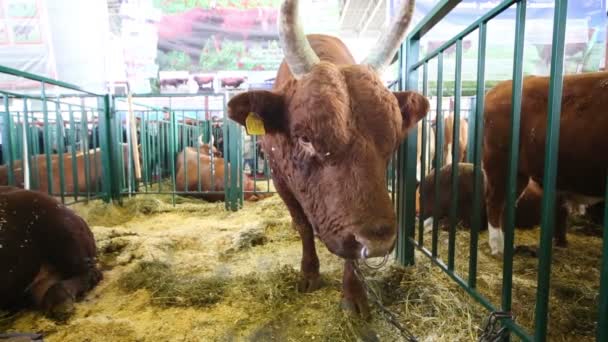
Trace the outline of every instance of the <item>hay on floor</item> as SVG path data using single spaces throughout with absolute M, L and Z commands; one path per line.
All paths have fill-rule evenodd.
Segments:
M 179 197 L 174 207 L 171 196 L 142 195 L 126 199 L 122 208 L 96 201 L 72 207 L 89 222 L 96 238 L 105 279 L 76 308 L 74 316 L 64 323 L 55 322 L 34 311 L 25 311 L 9 317 L 0 315 L 0 330 L 44 332 L 46 341 L 344 341 L 369 340 L 374 333 L 382 341 L 399 341 L 397 332 L 374 308 L 373 319 L 365 323 L 347 315 L 339 308 L 343 262 L 317 241 L 324 287 L 312 293 L 299 293 L 296 289 L 301 253 L 301 244 L 297 233 L 293 230 L 288 212 L 278 196 L 247 204 L 242 211 L 225 212 L 223 203 L 211 203 Z M 475 341 L 487 312 L 427 259 L 418 252 L 416 266 L 404 268 L 392 263 L 380 271 L 367 273 L 370 284 L 379 292 L 385 305 L 400 316 L 401 322 L 422 341 Z M 551 300 L 550 340 L 590 340 L 594 332 L 601 239 L 576 233 L 569 234 L 570 248 L 555 251 Z M 515 262 L 514 289 L 514 306 L 517 322 L 529 327 L 533 321 L 537 259 L 517 256 Z M 500 291 L 501 263 L 489 255 L 487 236 L 485 232 L 480 236 L 478 288 L 495 303 L 499 303 Z M 456 269 L 465 277 L 468 273 L 468 232 L 458 231 Z M 516 232 L 518 241 L 530 244 L 535 241 L 538 230 Z M 447 232 L 440 234 L 440 256 L 447 255 Z

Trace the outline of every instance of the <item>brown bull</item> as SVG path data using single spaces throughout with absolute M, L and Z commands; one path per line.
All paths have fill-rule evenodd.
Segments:
M 192 192 L 188 196 L 195 196 L 210 201 L 223 201 L 225 198 L 225 186 L 224 182 L 225 170 L 224 159 L 218 156 L 217 150 L 213 147 L 214 154 L 213 161 L 209 154 L 210 150 L 209 145 L 201 143 L 198 154 L 196 148 L 191 147 L 187 147 L 179 153 L 176 159 L 176 191 Z M 243 174 L 244 199 L 254 201 L 268 196 L 253 193 L 255 189 L 254 182 Z M 198 193 L 199 180 L 202 193 Z M 211 167 L 212 163 L 214 165 L 213 178 Z M 197 165 L 197 156 L 199 162 Z
M 389 160 L 410 129 L 428 113 L 429 101 L 421 95 L 413 92 L 392 92 L 385 87 L 378 72 L 391 61 L 404 37 L 414 9 L 414 0 L 405 1 L 390 30 L 383 34 L 372 54 L 359 66 L 341 40 L 327 35 L 304 35 L 297 14 L 297 0 L 287 0 L 282 3 L 280 14 L 279 36 L 285 56 L 280 68 L 272 91 L 251 91 L 234 96 L 228 103 L 230 118 L 240 124 L 262 122 L 265 134 L 261 138 L 261 144 L 272 168 L 274 185 L 288 208 L 303 242 L 300 291 L 313 291 L 320 286 L 319 261 L 315 250 L 314 237 L 318 237 L 332 253 L 346 259 L 343 280 L 343 307 L 369 317 L 369 309 L 365 292 L 354 272 L 355 259 L 386 256 L 394 249 L 397 233 L 395 215 L 386 185 L 386 170 Z
M 26 307 L 31 301 L 38 308 L 52 314 L 65 314 L 70 312 L 74 301 L 79 299 L 90 290 L 102 279 L 102 275 L 96 265 L 96 247 L 93 235 L 85 221 L 73 212 L 48 195 L 39 192 L 4 186 L 0 186 L 0 261 L 0 310 L 14 310 Z
M 558 191 L 556 200 L 555 241 L 557 246 L 567 246 L 565 220 L 567 215 L 566 201 L 592 204 L 600 201 L 606 187 L 606 171 L 608 167 L 608 95 L 608 72 L 596 72 L 564 76 L 561 110 L 556 187 Z M 507 80 L 497 85 L 487 93 L 484 111 L 484 131 L 483 164 L 487 177 L 486 197 L 489 222 L 489 242 L 492 254 L 502 253 L 504 244 L 501 226 L 504 207 L 509 150 L 512 82 Z M 516 196 L 520 195 L 531 178 L 542 187 L 543 178 L 547 122 L 549 77 L 529 77 L 524 78 L 522 100 L 519 157 L 517 176 Z

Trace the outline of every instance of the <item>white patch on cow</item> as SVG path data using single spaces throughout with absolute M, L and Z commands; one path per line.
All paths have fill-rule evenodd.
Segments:
M 567 210 L 570 214 L 585 215 L 587 207 L 594 205 L 602 201 L 603 199 L 602 197 L 598 197 L 586 196 L 573 193 L 564 193 L 564 205 Z
M 433 217 L 431 217 L 424 220 L 424 232 L 425 234 L 430 232 L 432 231 L 433 221 Z
M 304 141 L 303 139 L 299 139 L 299 143 L 302 148 L 303 151 L 310 156 L 314 155 L 316 154 L 316 150 L 312 143 L 309 141 Z
M 494 227 L 489 222 L 488 227 L 489 232 L 488 235 L 489 239 L 489 243 L 491 250 L 491 254 L 494 255 L 502 254 L 504 251 L 504 236 L 502 231 L 500 227 Z
M 448 165 L 452 163 L 452 143 L 448 143 L 447 146 L 447 152 L 445 165 Z

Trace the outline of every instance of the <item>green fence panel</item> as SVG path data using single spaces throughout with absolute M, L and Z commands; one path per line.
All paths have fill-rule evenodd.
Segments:
M 442 107 L 444 54 L 449 48 L 456 47 L 453 139 L 451 152 L 455 162 L 459 147 L 460 121 L 462 109 L 462 39 L 474 32 L 479 32 L 476 95 L 468 116 L 468 128 L 466 161 L 474 164 L 473 175 L 473 214 L 469 245 L 470 253 L 467 277 L 455 272 L 456 224 L 458 212 L 458 168 L 454 162 L 451 168 L 451 195 L 449 218 L 447 265 L 438 255 L 438 220 L 433 220 L 431 247 L 429 251 L 424 245 L 424 221 L 420 218 L 418 222 L 418 238 L 414 237 L 415 214 L 409 204 L 415 198 L 411 191 L 415 185 L 412 180 L 416 170 L 416 164 L 420 162 L 420 181 L 425 178 L 427 160 L 428 118 L 422 119 L 422 143 L 420 161 L 413 157 L 417 150 L 417 133 L 411 130 L 406 144 L 399 149 L 396 168 L 397 172 L 396 196 L 399 231 L 397 257 L 402 264 L 410 264 L 414 262 L 413 254 L 406 253 L 413 246 L 429 258 L 489 311 L 510 311 L 512 304 L 512 286 L 514 227 L 519 141 L 520 119 L 523 76 L 523 52 L 527 1 L 523 0 L 503 0 L 452 38 L 424 56 L 420 56 L 418 48 L 420 39 L 459 4 L 460 0 L 443 0 L 411 31 L 400 51 L 400 60 L 403 60 L 404 47 L 407 52 L 405 64 L 400 64 L 400 74 L 406 79 L 403 89 L 418 90 L 418 75 L 422 71 L 422 94 L 428 97 L 428 63 L 434 59 L 438 61 L 436 128 L 434 170 L 442 168 L 443 124 L 443 111 Z M 511 117 L 509 156 L 505 213 L 501 223 L 505 232 L 505 248 L 503 258 L 503 279 L 499 309 L 476 290 L 478 276 L 477 261 L 482 214 L 481 200 L 486 200 L 482 191 L 483 174 L 481 162 L 484 130 L 483 119 L 486 85 L 485 79 L 486 65 L 487 25 L 489 21 L 516 4 Z M 502 324 L 524 341 L 545 341 L 547 337 L 547 326 L 552 232 L 555 209 L 555 187 L 559 133 L 559 120 L 563 75 L 563 62 L 567 1 L 555 0 L 549 110 L 544 173 L 540 249 L 534 333 L 531 335 L 507 316 L 501 319 Z M 598 340 L 608 341 L 608 321 L 605 314 L 608 310 L 608 267 L 604 261 L 600 297 L 600 319 L 597 332 Z M 439 197 L 441 190 L 438 180 L 438 172 L 435 172 L 434 186 L 435 198 Z M 420 213 L 424 211 L 423 183 L 420 183 Z M 608 256 L 608 244 L 604 243 L 604 254 Z M 434 202 L 434 217 L 440 207 Z M 608 204 L 605 224 L 608 232 Z

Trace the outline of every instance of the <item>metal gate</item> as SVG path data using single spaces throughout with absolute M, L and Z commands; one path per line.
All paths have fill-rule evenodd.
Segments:
M 430 95 L 428 76 L 431 62 L 437 62 L 437 72 L 436 89 L 432 89 L 437 98 L 437 126 L 436 146 L 443 146 L 442 100 L 444 89 L 444 56 L 447 50 L 455 47 L 454 111 L 454 138 L 453 145 L 457 145 L 457 133 L 462 101 L 462 77 L 463 39 L 473 33 L 478 33 L 477 75 L 475 105 L 470 122 L 474 124 L 468 156 L 474 164 L 474 200 L 472 224 L 470 235 L 470 251 L 468 273 L 458 272 L 455 267 L 456 234 L 455 230 L 458 193 L 457 181 L 458 177 L 456 164 L 452 163 L 451 173 L 452 187 L 449 232 L 446 260 L 438 255 L 438 227 L 436 221 L 433 225 L 430 249 L 424 245 L 424 222 L 415 218 L 416 167 L 418 162 L 422 163 L 422 179 L 428 161 L 425 157 L 427 120 L 423 120 L 422 158 L 417 161 L 417 130 L 411 130 L 407 140 L 399 149 L 397 171 L 397 205 L 399 232 L 397 255 L 400 262 L 406 265 L 414 264 L 416 249 L 429 258 L 490 312 L 512 312 L 512 286 L 516 175 L 519 146 L 519 133 L 523 71 L 522 67 L 526 13 L 526 0 L 504 0 L 445 43 L 421 57 L 421 39 L 459 4 L 461 0 L 442 0 L 409 34 L 400 51 L 400 89 L 417 90 L 426 96 Z M 484 198 L 481 189 L 483 175 L 481 167 L 483 130 L 484 95 L 489 86 L 486 82 L 486 47 L 488 22 L 512 6 L 516 7 L 514 50 L 512 77 L 513 104 L 510 148 L 504 228 L 505 239 L 504 256 L 502 262 L 502 299 L 500 303 L 492 303 L 478 291 L 477 255 L 481 222 L 481 202 Z M 523 340 L 530 341 L 547 341 L 548 307 L 551 268 L 553 220 L 555 209 L 557 157 L 564 60 L 564 46 L 567 8 L 568 0 L 555 0 L 552 50 L 546 148 L 544 175 L 538 272 L 536 298 L 534 330 L 531 334 L 507 316 L 500 319 L 503 326 Z M 598 313 L 597 340 L 608 341 L 608 265 L 605 260 L 608 250 L 608 240 L 604 238 Z M 441 166 L 442 153 L 441 148 L 436 148 L 434 167 L 437 171 Z M 604 211 L 604 237 L 608 236 L 608 204 Z M 438 172 L 435 172 L 435 198 L 439 198 Z M 421 90 L 418 74 L 422 74 Z M 608 188 L 605 196 L 608 203 Z
M 2 162 L 0 166 L 0 185 L 12 185 L 43 191 L 60 198 L 65 204 L 99 198 L 110 200 L 110 179 L 109 170 L 105 168 L 113 157 L 106 152 L 109 145 L 109 137 L 103 134 L 93 138 L 90 133 L 92 125 L 97 125 L 105 129 L 110 115 L 109 108 L 109 96 L 92 93 L 72 85 L 31 74 L 0 66 L 0 72 L 5 80 L 9 80 L 12 84 L 20 86 L 13 90 L 0 90 L 3 101 L 2 117 L 0 122 Z

